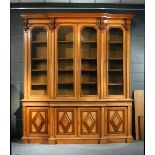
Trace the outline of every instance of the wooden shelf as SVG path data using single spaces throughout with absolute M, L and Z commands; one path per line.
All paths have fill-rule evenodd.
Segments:
M 37 61 L 43 61 L 48 59 L 46 58 L 32 58 L 32 60 Z
M 81 41 L 81 43 L 93 43 L 93 44 L 98 42 L 96 41 Z
M 58 85 L 73 85 L 73 83 L 71 82 L 58 82 Z
M 122 83 L 110 83 L 107 85 L 112 86 L 122 86 L 124 84 Z
M 97 60 L 97 58 L 81 58 L 81 60 Z
M 41 44 L 39 43 L 44 44 L 48 42 L 46 41 L 32 41 L 32 43 L 37 44 Z
M 58 41 L 58 43 L 73 43 L 73 41 Z
M 45 83 L 31 83 L 32 86 L 47 86 L 47 84 Z
M 73 69 L 58 69 L 59 72 L 73 72 Z
M 110 69 L 107 71 L 112 72 L 122 72 L 124 70 L 122 69 Z
M 58 60 L 73 60 L 73 58 L 58 58 Z
M 123 58 L 108 58 L 108 60 L 123 60 Z
M 98 70 L 96 69 L 82 69 L 82 72 L 92 72 L 93 70 L 93 72 Z
M 97 85 L 97 82 L 83 82 L 80 84 L 85 85 Z
M 47 69 L 32 69 L 33 72 L 36 72 L 47 71 Z
M 109 44 L 123 44 L 123 41 L 109 41 Z

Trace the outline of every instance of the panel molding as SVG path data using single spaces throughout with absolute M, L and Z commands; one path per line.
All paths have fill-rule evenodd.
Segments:
M 84 108 L 80 108 L 79 111 L 80 121 L 79 119 L 80 127 L 80 131 L 79 135 L 99 135 L 99 108 L 90 108 L 86 109 Z
M 106 111 L 107 115 L 106 113 L 107 117 L 107 135 L 113 134 L 115 135 L 119 134 L 117 135 L 121 134 L 125 135 L 126 134 L 127 122 L 127 108 L 121 107 L 116 108 L 112 107 L 113 108 L 107 108 L 107 113 Z
M 47 107 L 46 109 L 39 109 L 31 108 L 33 109 L 29 109 L 29 123 L 30 121 L 29 130 L 29 134 L 48 134 L 48 111 Z
M 75 135 L 76 131 L 75 133 L 76 130 L 75 129 L 76 115 L 75 117 L 76 113 L 76 110 L 74 109 L 67 109 L 63 108 L 65 109 L 59 108 L 61 109 L 57 108 L 56 111 L 56 135 Z

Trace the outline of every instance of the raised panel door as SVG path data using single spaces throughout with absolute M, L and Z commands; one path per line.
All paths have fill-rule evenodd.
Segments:
M 99 135 L 99 129 L 100 125 L 98 124 L 100 124 L 99 119 L 100 112 L 99 108 L 79 108 L 79 114 L 78 112 L 79 121 L 80 125 L 79 123 L 79 134 L 80 136 L 89 135 L 91 136 L 96 135 L 94 136 Z
M 110 107 L 108 108 L 104 108 L 106 109 L 105 116 L 105 120 L 107 121 L 104 121 L 108 124 L 105 125 L 106 129 L 106 131 L 105 129 L 106 135 L 116 135 L 114 136 L 121 135 L 127 135 L 127 108 L 125 107 Z
M 28 130 L 28 134 L 32 136 L 47 136 L 48 134 L 48 118 L 49 112 L 48 108 L 41 108 L 37 107 L 33 108 L 35 107 L 31 108 L 32 107 L 28 108 L 28 123 L 29 127 Z
M 56 125 L 55 127 L 56 131 L 56 135 L 60 135 L 58 136 L 65 135 L 76 135 L 76 130 L 77 132 L 76 128 L 77 124 L 76 115 L 76 109 L 74 108 L 56 108 L 55 111 L 56 123 L 55 121 Z

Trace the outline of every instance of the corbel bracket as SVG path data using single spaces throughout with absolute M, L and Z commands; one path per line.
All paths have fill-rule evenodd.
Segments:
M 24 31 L 27 32 L 28 28 L 28 19 L 23 19 L 24 27 Z
M 55 23 L 55 18 L 51 18 L 50 21 L 51 19 L 50 23 L 47 24 L 50 30 L 54 30 L 58 24 Z
M 98 28 L 102 30 L 106 28 L 107 26 L 107 24 L 105 22 L 106 18 L 104 17 L 102 18 L 97 18 L 97 24 Z
M 131 27 L 130 24 L 131 26 L 131 21 L 130 21 L 126 19 L 125 20 L 123 25 L 125 29 L 125 30 L 129 31 Z
M 23 19 L 24 27 L 24 31 L 27 32 L 27 30 L 32 26 L 30 25 L 33 25 L 28 23 L 28 19 Z

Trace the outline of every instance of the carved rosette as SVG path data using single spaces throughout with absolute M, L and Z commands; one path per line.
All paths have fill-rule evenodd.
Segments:
M 97 24 L 98 28 L 102 30 L 106 28 L 107 26 L 107 24 L 105 22 L 106 18 L 105 17 L 103 18 L 97 18 Z
M 50 30 L 54 30 L 58 24 L 55 23 L 55 19 L 53 18 L 52 17 L 50 23 L 47 24 L 47 26 L 48 26 Z
M 130 21 L 126 19 L 123 25 L 125 29 L 125 30 L 129 31 L 131 27 L 130 28 L 131 21 Z

